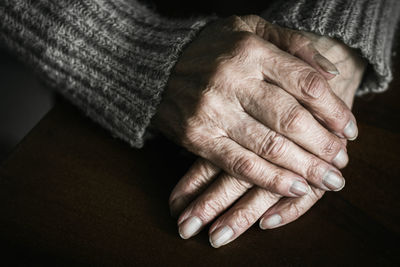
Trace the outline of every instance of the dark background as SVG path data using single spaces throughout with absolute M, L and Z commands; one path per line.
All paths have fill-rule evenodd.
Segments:
M 389 91 L 384 94 L 357 100 L 354 111 L 359 123 L 360 137 L 349 145 L 352 160 L 344 172 L 345 177 L 352 178 L 340 193 L 328 194 L 312 209 L 295 223 L 267 233 L 253 227 L 235 242 L 219 250 L 210 248 L 205 230 L 193 240 L 183 242 L 177 235 L 175 222 L 168 214 L 167 200 L 170 190 L 189 165 L 181 159 L 171 144 L 159 141 L 151 142 L 142 150 L 130 149 L 125 143 L 112 139 L 110 135 L 84 118 L 72 106 L 58 105 L 2 166 L 0 183 L 0 244 L 15 243 L 15 247 L 0 250 L 3 266 L 7 266 L 7 257 L 31 265 L 34 258 L 39 262 L 62 262 L 66 267 L 78 262 L 88 263 L 101 262 L 112 266 L 122 262 L 132 265 L 134 261 L 143 263 L 158 262 L 160 267 L 179 259 L 182 266 L 223 266 L 223 262 L 244 266 L 371 266 L 388 266 L 387 262 L 399 262 L 399 217 L 398 194 L 399 182 L 398 147 L 399 117 L 398 92 L 400 81 L 396 78 Z M 44 88 L 35 77 L 33 72 L 4 51 L 0 51 L 0 151 L 8 151 L 29 131 L 54 103 L 53 90 Z M 198 14 L 214 13 L 221 15 L 258 13 L 268 5 L 257 1 L 247 1 L 243 4 L 220 1 L 184 2 L 160 0 L 152 2 L 162 14 L 183 17 Z M 399 77 L 400 62 L 397 57 L 394 68 L 395 76 Z
M 261 1 L 259 0 L 248 0 L 242 1 L 222 0 L 184 1 L 180 1 L 174 0 L 170 1 L 160 0 L 144 0 L 143 2 L 156 10 L 161 14 L 176 17 L 186 17 L 190 16 L 211 14 L 215 13 L 219 16 L 224 17 L 229 16 L 234 14 L 238 15 L 259 14 L 269 6 L 274 1 L 268 0 Z
M 37 79 L 31 70 L 27 68 L 4 50 L 0 50 L 0 162 L 6 157 L 9 152 L 32 128 L 47 112 L 53 106 L 54 100 L 54 91 L 44 88 Z

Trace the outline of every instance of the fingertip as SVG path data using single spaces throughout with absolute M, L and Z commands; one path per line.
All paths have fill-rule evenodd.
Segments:
M 344 129 L 343 130 L 345 137 L 346 135 L 347 140 L 351 141 L 355 140 L 358 136 L 358 128 L 356 124 L 353 120 L 350 120 L 346 125 Z
M 232 241 L 233 235 L 234 237 L 234 232 L 231 227 L 230 227 L 227 225 L 217 229 L 210 234 L 209 240 L 212 247 L 217 248 L 218 248 L 227 244 Z
M 342 186 L 335 190 L 333 191 L 337 192 L 342 190 L 345 186 L 345 179 L 343 179 L 343 183 Z
M 329 191 L 340 191 L 345 185 L 345 180 L 338 172 L 330 170 L 329 169 L 323 177 L 322 180 L 323 185 L 327 187 Z
M 336 167 L 340 169 L 344 168 L 348 164 L 349 160 L 348 154 L 346 153 L 344 149 L 341 149 L 339 152 L 332 161 L 332 162 Z
M 334 77 L 341 74 L 340 73 L 338 69 L 337 69 L 335 65 L 326 58 L 320 54 L 319 53 L 315 54 L 313 58 L 319 67 L 325 72 L 330 74 Z
M 336 76 L 341 74 L 339 72 L 338 70 L 329 70 L 331 71 L 326 71 L 329 73 Z
M 268 229 L 264 226 L 263 220 L 264 222 L 264 218 L 261 218 L 259 221 L 259 228 L 263 230 L 264 230 Z
M 308 184 L 305 183 L 300 181 L 294 181 L 289 190 L 290 193 L 296 197 L 298 197 L 303 196 L 307 194 L 309 190 L 309 188 Z
M 282 224 L 282 217 L 278 214 L 274 214 L 269 216 L 261 218 L 259 225 L 262 230 L 271 229 L 275 228 Z
M 185 221 L 178 225 L 178 230 L 179 234 L 182 239 L 187 239 L 195 235 L 200 231 L 203 224 L 202 220 L 199 218 L 195 216 L 194 216 L 185 220 Z

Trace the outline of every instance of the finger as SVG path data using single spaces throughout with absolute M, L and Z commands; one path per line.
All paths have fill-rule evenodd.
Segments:
M 336 168 L 300 147 L 288 139 L 263 125 L 249 116 L 237 121 L 237 125 L 231 128 L 228 134 L 230 137 L 241 145 L 254 152 L 263 158 L 267 159 L 270 162 L 301 175 L 309 182 L 319 188 L 325 190 L 333 190 L 337 191 L 342 189 L 345 183 L 341 174 Z
M 339 168 L 346 166 L 348 162 L 348 157 L 345 146 L 340 139 L 340 138 L 330 132 L 325 128 L 302 106 L 297 102 L 295 98 L 276 86 L 262 81 L 249 85 L 255 88 L 250 95 L 245 92 L 239 93 L 238 98 L 245 111 L 258 121 L 291 140 L 298 145 L 320 158 L 334 165 Z
M 217 176 L 220 171 L 220 169 L 207 160 L 201 158 L 196 160 L 187 173 L 185 174 L 174 188 L 170 196 L 169 203 L 171 215 L 175 217 L 194 199 L 196 195 L 200 194 L 211 182 Z
M 262 38 L 272 43 L 282 50 L 287 52 L 301 59 L 309 64 L 322 75 L 327 79 L 331 79 L 340 74 L 336 66 L 323 56 L 319 52 L 313 45 L 311 40 L 306 36 L 304 36 L 301 32 L 281 27 L 275 24 L 270 24 L 269 29 Z
M 265 40 L 270 42 L 280 49 L 298 57 L 309 64 L 327 79 L 331 79 L 337 75 L 339 75 L 339 71 L 334 64 L 320 54 L 313 44 L 312 40 L 306 35 L 299 31 L 281 27 L 275 24 L 273 24 L 255 15 L 241 16 L 241 20 L 245 21 L 249 28 L 249 30 Z
M 297 197 L 306 194 L 309 188 L 309 187 L 305 179 L 294 173 L 270 163 L 252 152 L 244 148 L 229 138 L 227 137 L 221 137 L 215 140 L 210 149 L 211 154 L 200 151 L 200 156 L 206 157 L 216 165 L 221 167 L 226 172 L 237 178 L 256 185 L 282 195 L 290 197 Z
M 307 40 L 301 41 L 294 41 L 290 44 L 297 44 L 293 47 L 289 47 L 287 51 L 297 57 L 308 63 L 312 67 L 320 73 L 325 79 L 329 80 L 335 77 L 340 74 L 338 70 L 333 63 L 332 63 L 326 58 L 319 53 L 317 49 L 316 50 L 310 41 L 306 39 Z M 290 39 L 298 38 L 300 39 L 305 37 L 299 34 L 298 36 L 294 35 Z
M 302 197 L 294 199 L 290 198 L 283 198 L 267 211 L 262 217 L 260 221 L 259 225 L 261 229 L 270 229 L 282 226 L 296 220 L 314 205 L 323 195 L 325 192 L 316 188 L 311 188 L 310 193 Z
M 209 231 L 211 245 L 216 248 L 223 246 L 237 238 L 257 221 L 263 213 L 267 210 L 279 200 L 281 196 L 280 196 L 258 187 L 253 188 L 247 193 L 231 208 L 214 222 Z
M 355 139 L 358 135 L 355 117 L 346 105 L 331 89 L 325 78 L 313 68 L 299 59 L 271 45 L 265 48 L 265 56 L 262 61 L 263 67 L 263 73 L 266 80 L 278 86 L 286 91 L 297 99 L 301 103 L 308 107 L 312 114 L 326 126 L 340 137 L 345 137 L 350 140 Z M 271 64 L 275 62 L 279 62 L 279 64 Z
M 328 80 L 329 80 L 340 74 L 335 65 L 326 58 L 320 54 L 318 50 L 314 47 L 311 39 L 303 33 L 286 28 L 282 28 L 277 25 L 267 22 L 263 27 L 262 31 L 255 32 L 251 29 L 247 29 L 251 32 L 261 37 L 265 40 L 270 42 L 282 50 L 287 52 L 301 59 L 309 64 Z M 186 73 L 195 66 L 198 69 L 203 72 L 207 72 L 212 71 L 212 66 L 208 64 L 201 64 L 208 62 L 219 55 L 216 53 L 212 53 L 208 47 L 201 46 L 196 49 L 194 53 L 192 48 L 192 53 L 185 55 L 191 60 L 186 60 L 184 65 L 179 61 L 175 68 L 178 72 L 183 74 Z M 262 24 L 258 22 L 258 28 L 259 30 Z
M 217 216 L 231 205 L 235 201 L 245 193 L 248 189 L 252 187 L 252 184 L 245 182 L 227 174 L 223 173 L 212 183 L 210 187 L 204 192 L 184 210 L 178 220 L 178 225 L 180 236 L 184 239 L 189 238 L 196 234 L 207 224 L 213 220 Z

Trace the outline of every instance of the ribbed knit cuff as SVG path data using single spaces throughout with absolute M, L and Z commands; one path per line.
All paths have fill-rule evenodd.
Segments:
M 181 20 L 171 20 L 159 16 L 136 1 L 126 0 L 39 0 L 35 1 L 25 0 L 2 0 L 0 4 L 0 41 L 23 61 L 33 67 L 48 85 L 56 89 L 80 108 L 90 117 L 111 131 L 113 135 L 123 139 L 135 147 L 143 147 L 143 137 L 152 117 L 155 113 L 171 71 L 183 49 L 212 18 L 196 18 Z
M 271 22 L 276 23 L 282 26 L 315 33 L 320 35 L 327 36 L 340 40 L 348 46 L 359 50 L 361 54 L 369 63 L 362 82 L 356 95 L 362 95 L 369 92 L 381 92 L 387 89 L 389 83 L 392 79 L 391 62 L 391 54 L 394 35 L 400 12 L 400 1 L 393 0 L 290 0 L 288 1 L 280 1 L 264 12 L 261 16 Z

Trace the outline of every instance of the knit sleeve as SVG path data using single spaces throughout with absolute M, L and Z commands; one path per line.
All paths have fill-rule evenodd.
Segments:
M 198 31 L 204 27 L 211 18 L 197 18 L 174 20 L 161 17 L 135 0 L 1 0 L 0 5 L 0 44 L 13 53 L 36 70 L 45 83 L 56 89 L 80 108 L 90 117 L 109 130 L 113 135 L 123 139 L 135 147 L 143 146 L 145 132 L 156 109 L 171 71 L 185 45 L 192 40 Z
M 369 63 L 362 82 L 356 95 L 362 95 L 369 92 L 381 92 L 386 90 L 390 81 L 392 80 L 391 61 L 391 54 L 396 25 L 398 22 L 400 11 L 400 1 L 395 0 L 289 0 L 287 1 L 278 1 L 269 9 L 265 11 L 262 15 L 266 20 L 287 27 L 312 32 L 320 35 L 332 37 L 340 40 L 348 46 L 358 50 L 367 61 Z

